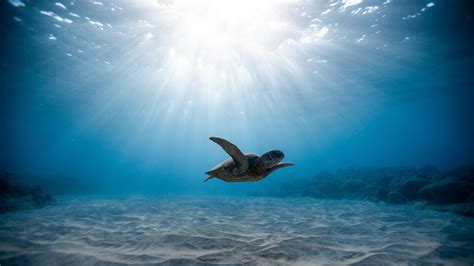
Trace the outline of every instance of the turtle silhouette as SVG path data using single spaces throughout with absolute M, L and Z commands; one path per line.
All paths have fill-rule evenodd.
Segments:
M 217 178 L 227 182 L 256 182 L 266 177 L 273 172 L 281 168 L 294 165 L 293 163 L 280 163 L 284 157 L 284 152 L 277 150 L 273 150 L 263 154 L 260 156 L 250 153 L 242 153 L 238 147 L 230 142 L 224 139 L 216 137 L 210 137 L 210 140 L 221 146 L 231 157 L 217 165 L 205 173 L 209 175 L 205 181 L 213 178 Z

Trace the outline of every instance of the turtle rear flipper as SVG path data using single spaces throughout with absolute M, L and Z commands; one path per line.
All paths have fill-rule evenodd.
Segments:
M 249 165 L 248 160 L 246 157 L 240 150 L 237 146 L 226 140 L 221 138 L 215 137 L 210 137 L 210 140 L 216 143 L 222 147 L 226 153 L 228 153 L 232 158 L 236 164 L 237 166 L 237 174 L 241 174 L 247 171 Z

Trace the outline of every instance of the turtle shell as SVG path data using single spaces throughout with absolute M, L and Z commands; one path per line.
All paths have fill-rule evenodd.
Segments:
M 221 170 L 228 173 L 229 174 L 231 174 L 233 169 L 237 167 L 237 166 L 233 159 L 232 158 L 228 158 L 228 159 L 224 161 L 217 165 L 207 172 L 208 174 L 212 172 L 216 172 L 216 170 Z M 249 161 L 249 167 L 254 164 L 251 162 L 256 162 L 259 157 L 257 155 L 250 153 L 246 153 L 245 156 Z

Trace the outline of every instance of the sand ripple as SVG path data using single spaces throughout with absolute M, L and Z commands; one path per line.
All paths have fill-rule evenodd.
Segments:
M 428 210 L 421 210 L 412 206 L 397 206 L 357 201 L 333 201 L 329 200 L 221 197 L 179 198 L 82 198 L 60 198 L 56 205 L 40 209 L 0 215 L 0 264 L 68 265 L 149 264 L 178 265 L 247 264 L 414 264 L 430 263 L 472 264 L 474 260 L 474 219 Z

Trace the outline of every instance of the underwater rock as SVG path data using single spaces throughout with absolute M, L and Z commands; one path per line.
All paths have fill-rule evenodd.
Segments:
M 344 191 L 347 193 L 352 193 L 350 194 L 358 193 L 362 193 L 365 191 L 367 191 L 366 186 L 367 188 L 367 183 L 363 181 L 359 180 L 347 180 L 342 186 L 343 191 Z
M 383 187 L 388 189 L 388 188 L 395 177 L 392 176 L 382 175 L 378 177 L 377 177 L 379 185 Z
M 337 179 L 337 176 L 329 173 L 323 172 L 313 177 L 311 181 L 302 188 L 299 185 L 293 186 L 293 191 L 298 190 L 302 191 L 302 196 L 317 198 L 332 198 L 337 199 L 343 196 L 342 190 L 341 188 L 343 184 L 342 181 Z M 294 195 L 299 193 L 293 193 Z
M 474 217 L 474 202 L 470 202 L 466 203 L 453 204 L 445 205 L 432 205 L 430 204 L 426 206 L 428 208 L 440 211 L 446 211 L 470 217 Z
M 442 176 L 440 170 L 439 172 L 438 168 L 432 165 L 427 165 L 422 167 L 421 167 L 418 172 L 417 177 L 422 179 L 426 179 L 433 180 L 438 179 Z
M 418 192 L 421 198 L 437 204 L 446 204 L 461 203 L 467 201 L 470 195 L 473 191 L 473 185 L 466 182 L 449 179 L 433 183 L 423 188 Z
M 426 166 L 419 169 L 394 167 L 388 168 L 378 168 L 367 169 L 347 168 L 333 172 L 335 173 L 323 172 L 319 173 L 309 180 L 282 186 L 279 193 L 274 196 L 300 196 L 324 199 L 351 199 L 381 201 L 394 204 L 419 203 L 432 209 L 448 211 L 472 217 L 474 197 L 474 166 L 470 165 L 443 172 L 432 166 Z
M 19 210 L 35 208 L 39 208 L 51 203 L 54 201 L 53 197 L 49 194 L 43 192 L 42 188 L 38 186 L 29 187 L 22 185 L 13 182 L 9 173 L 5 173 L 0 175 L 0 213 Z
M 388 195 L 390 192 L 390 191 L 387 187 L 381 186 L 377 189 L 375 198 L 382 201 L 387 201 L 388 197 Z
M 409 180 L 404 183 L 401 187 L 400 191 L 408 201 L 412 201 L 417 199 L 419 196 L 418 191 L 419 193 L 419 190 L 428 185 L 432 182 L 431 181 L 424 179 L 412 179 L 414 180 Z
M 388 203 L 393 204 L 403 204 L 407 202 L 408 201 L 406 197 L 404 197 L 401 193 L 397 192 L 391 192 L 388 194 L 387 201 Z
M 461 181 L 467 182 L 473 184 L 474 184 L 474 166 L 462 166 L 464 167 L 460 167 L 448 172 L 446 175 Z

